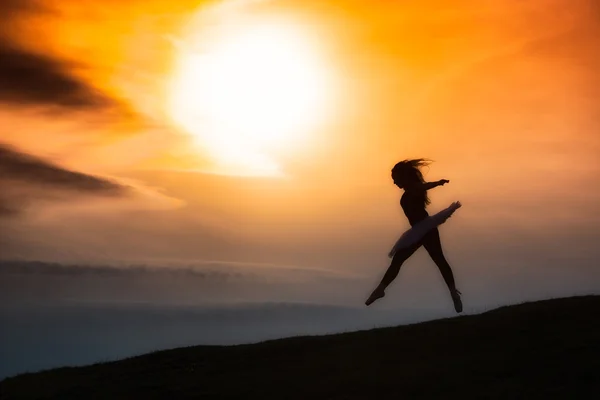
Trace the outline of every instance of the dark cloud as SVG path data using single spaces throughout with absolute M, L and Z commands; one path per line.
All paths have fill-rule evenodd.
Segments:
M 59 197 L 69 194 L 87 194 L 109 196 L 122 196 L 127 194 L 129 188 L 113 181 L 79 172 L 68 170 L 33 156 L 25 154 L 5 145 L 0 145 L 0 216 L 14 215 L 34 201 Z
M 0 145 L 0 177 L 37 183 L 60 187 L 68 189 L 72 188 L 83 191 L 109 193 L 118 193 L 122 190 L 122 186 L 114 182 L 77 172 L 67 170 L 27 154 L 21 153 L 6 146 Z
M 75 108 L 92 108 L 109 106 L 113 101 L 82 81 L 69 74 L 67 65 L 43 55 L 36 54 L 8 46 L 0 42 L 0 102 L 27 104 L 44 104 Z
M 22 40 L 20 33 L 24 28 L 20 22 L 24 16 L 42 13 L 46 14 L 57 11 L 40 1 L 30 0 L 1 0 L 0 5 L 0 102 L 24 105 L 36 105 L 57 106 L 67 108 L 95 108 L 116 105 L 116 101 L 95 89 L 85 82 L 72 74 L 73 68 L 80 66 L 54 58 L 50 55 L 28 50 L 19 44 Z

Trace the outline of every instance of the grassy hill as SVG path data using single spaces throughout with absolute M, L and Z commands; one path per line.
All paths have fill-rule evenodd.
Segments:
M 224 399 L 375 399 L 379 398 L 428 399 L 436 398 L 519 399 L 559 399 L 600 398 L 600 296 L 585 296 L 536 302 L 500 308 L 483 314 L 446 319 L 411 325 L 334 335 L 292 338 L 240 346 L 201 346 L 162 351 L 120 361 L 75 368 L 63 368 L 9 378 L 0 382 L 0 399 Z

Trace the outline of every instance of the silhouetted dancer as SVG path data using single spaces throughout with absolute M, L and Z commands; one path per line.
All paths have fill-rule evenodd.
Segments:
M 460 297 L 461 293 L 456 289 L 454 277 L 451 268 L 444 255 L 442 250 L 439 233 L 437 226 L 443 223 L 462 205 L 458 202 L 452 203 L 449 207 L 431 216 L 426 212 L 426 207 L 430 202 L 427 194 L 427 190 L 443 185 L 450 181 L 444 179 L 436 182 L 426 182 L 423 177 L 420 168 L 429 164 L 425 159 L 403 160 L 394 166 L 391 173 L 394 184 L 405 191 L 399 202 L 412 228 L 403 234 L 389 254 L 392 259 L 391 263 L 380 283 L 365 303 L 368 306 L 378 299 L 385 296 L 385 290 L 397 276 L 403 263 L 418 249 L 423 246 L 438 267 L 449 289 L 457 313 L 462 312 L 462 302 Z

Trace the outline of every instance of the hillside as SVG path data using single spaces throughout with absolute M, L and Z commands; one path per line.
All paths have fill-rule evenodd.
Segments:
M 120 361 L 76 368 L 64 368 L 9 378 L 0 382 L 0 399 L 199 399 L 224 398 L 279 399 L 474 398 L 497 399 L 600 398 L 600 318 L 600 296 L 586 296 L 536 302 L 501 308 L 483 314 L 446 319 L 411 325 L 327 336 L 290 338 L 256 344 L 223 347 L 201 346 L 162 351 Z

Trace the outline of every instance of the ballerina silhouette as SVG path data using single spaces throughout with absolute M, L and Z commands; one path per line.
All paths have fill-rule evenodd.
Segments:
M 443 223 L 462 205 L 458 202 L 452 203 L 449 207 L 431 216 L 426 212 L 426 207 L 430 202 L 427 194 L 428 190 L 445 184 L 450 181 L 444 179 L 434 182 L 426 182 L 423 177 L 420 168 L 430 164 L 426 159 L 413 159 L 399 162 L 393 168 L 391 173 L 394 184 L 405 191 L 399 202 L 412 227 L 402 235 L 388 255 L 392 258 L 391 263 L 378 286 L 372 293 L 365 303 L 368 306 L 378 299 L 385 296 L 385 290 L 397 276 L 403 263 L 418 249 L 423 246 L 438 267 L 449 289 L 457 313 L 462 312 L 461 294 L 456 288 L 454 277 L 451 268 L 444 255 L 442 250 L 439 232 L 437 226 Z

